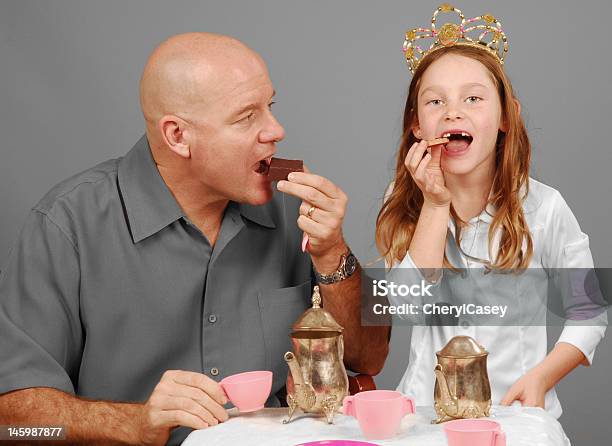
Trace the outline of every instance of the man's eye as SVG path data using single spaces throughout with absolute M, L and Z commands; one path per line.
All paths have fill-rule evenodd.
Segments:
M 268 104 L 268 108 L 271 109 L 272 107 L 272 106 L 277 102 L 273 101 Z
M 466 101 L 470 103 L 474 103 L 478 102 L 482 100 L 480 97 L 475 96 L 471 96 L 467 98 Z
M 248 122 L 252 120 L 254 118 L 255 114 L 254 112 L 250 112 L 248 115 L 238 121 L 241 122 Z

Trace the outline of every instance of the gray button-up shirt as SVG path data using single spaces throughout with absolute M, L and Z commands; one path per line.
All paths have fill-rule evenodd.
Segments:
M 274 374 L 273 395 L 283 387 L 288 372 L 282 356 L 290 347 L 290 326 L 309 305 L 311 286 L 311 264 L 309 256 L 300 251 L 301 233 L 296 224 L 299 201 L 279 192 L 263 207 L 230 202 L 225 212 L 217 242 L 213 248 L 202 233 L 186 217 L 162 179 L 154 163 L 146 137 L 142 138 L 125 157 L 108 161 L 56 185 L 32 210 L 0 276 L 0 393 L 28 387 L 52 387 L 88 398 L 118 401 L 145 401 L 168 368 L 202 372 L 217 380 L 234 373 L 251 370 L 272 370 Z M 186 430 L 174 431 L 171 444 L 185 437 Z M 272 395 L 267 405 L 278 405 L 278 399 Z

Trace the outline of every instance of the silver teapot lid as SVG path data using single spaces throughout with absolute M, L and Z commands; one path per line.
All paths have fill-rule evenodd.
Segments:
M 299 332 L 336 332 L 339 334 L 343 331 L 343 327 L 339 325 L 330 313 L 326 310 L 320 307 L 321 301 L 322 302 L 318 285 L 314 287 L 312 298 L 313 307 L 305 311 L 298 320 L 294 323 L 292 328 L 294 333 Z
M 468 336 L 455 336 L 436 354 L 441 357 L 458 359 L 479 357 L 488 355 L 486 349 L 472 338 Z

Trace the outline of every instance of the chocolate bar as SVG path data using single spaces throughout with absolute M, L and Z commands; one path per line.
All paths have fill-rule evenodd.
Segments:
M 289 173 L 294 172 L 303 172 L 303 160 L 293 160 L 278 158 L 273 157 L 270 164 L 267 175 L 269 181 L 274 181 L 287 180 Z
M 431 154 L 432 148 L 433 146 L 441 144 L 445 144 L 451 141 L 447 138 L 438 138 L 431 140 L 427 141 L 427 145 L 426 152 L 424 153 L 424 157 L 427 153 Z
M 449 138 L 437 138 L 426 142 L 428 143 L 427 144 L 427 146 L 430 147 L 441 144 L 445 144 L 449 142 Z

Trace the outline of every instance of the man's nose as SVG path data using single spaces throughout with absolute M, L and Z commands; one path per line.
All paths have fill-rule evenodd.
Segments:
M 270 111 L 268 118 L 268 121 L 266 126 L 260 134 L 260 142 L 263 143 L 278 142 L 285 138 L 285 131 L 283 127 L 274 116 Z

